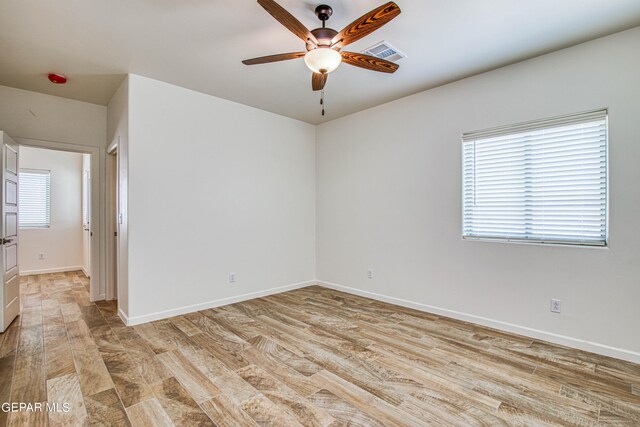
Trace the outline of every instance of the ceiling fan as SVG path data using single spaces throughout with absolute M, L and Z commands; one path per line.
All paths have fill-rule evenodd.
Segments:
M 360 53 L 341 51 L 342 48 L 366 36 L 381 27 L 400 14 L 400 7 L 393 2 L 389 2 L 371 11 L 354 21 L 339 32 L 325 26 L 326 21 L 330 18 L 333 12 L 331 7 L 323 4 L 316 7 L 315 14 L 322 23 L 322 27 L 310 31 L 292 15 L 273 0 L 258 0 L 259 4 L 280 23 L 305 42 L 306 46 L 306 51 L 265 56 L 241 61 L 246 65 L 253 65 L 295 59 L 303 57 L 307 66 L 312 72 L 312 87 L 314 91 L 322 90 L 327 82 L 328 74 L 336 69 L 343 62 L 358 67 L 374 71 L 389 73 L 395 72 L 400 66 L 392 62 L 372 56 Z

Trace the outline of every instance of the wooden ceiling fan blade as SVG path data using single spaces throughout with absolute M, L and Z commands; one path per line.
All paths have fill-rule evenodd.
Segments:
M 317 46 L 318 42 L 311 32 L 291 14 L 281 6 L 273 0 L 257 0 L 260 5 L 280 23 L 305 42 L 309 42 Z
M 317 73 L 312 73 L 312 87 L 313 91 L 318 91 L 323 89 L 325 85 L 328 78 L 328 73 L 323 74 Z
M 349 52 L 342 51 L 344 52 L 340 52 L 344 63 L 354 66 L 374 71 L 389 73 L 394 73 L 399 67 L 399 65 L 389 61 L 372 56 L 359 53 Z
M 397 4 L 393 2 L 389 2 L 371 11 L 354 21 L 338 33 L 332 40 L 332 46 L 339 44 L 341 48 L 364 37 L 381 27 L 400 14 L 401 10 Z
M 268 63 L 281 61 L 295 59 L 300 58 L 305 56 L 306 52 L 297 52 L 291 53 L 278 54 L 266 56 L 243 60 L 242 63 L 246 65 L 252 65 Z

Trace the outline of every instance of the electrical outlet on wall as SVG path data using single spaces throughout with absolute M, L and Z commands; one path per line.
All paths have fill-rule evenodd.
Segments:
M 367 271 L 367 275 L 368 279 L 372 279 L 374 278 L 374 274 L 373 269 L 368 269 Z
M 551 299 L 550 306 L 550 311 L 554 313 L 561 313 L 561 300 L 557 299 Z
M 230 274 L 229 272 L 228 279 L 229 283 L 235 283 L 236 281 L 236 274 L 235 272 L 231 272 Z
M 40 260 L 44 260 L 45 258 L 45 254 L 42 252 L 38 254 L 38 259 Z

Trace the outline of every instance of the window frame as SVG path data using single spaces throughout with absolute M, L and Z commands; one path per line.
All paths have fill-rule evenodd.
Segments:
M 601 108 L 580 113 L 570 114 L 535 120 L 476 131 L 463 133 L 461 140 L 461 233 L 462 240 L 471 241 L 524 244 L 529 245 L 562 246 L 578 247 L 596 249 L 608 249 L 609 245 L 610 231 L 609 225 L 610 217 L 609 211 L 610 205 L 609 196 L 610 179 L 609 158 L 609 112 L 607 108 Z M 604 161 L 605 169 L 604 182 L 605 186 L 604 209 L 604 239 L 601 243 L 576 241 L 556 239 L 508 237 L 490 236 L 479 236 L 465 235 L 465 162 L 464 143 L 469 141 L 473 135 L 478 135 L 477 139 L 500 135 L 515 135 L 527 129 L 546 130 L 561 126 L 556 123 L 562 122 L 569 124 L 576 124 L 580 121 L 571 122 L 572 117 L 578 119 L 592 114 L 594 115 L 601 114 L 605 123 L 604 138 Z M 596 117 L 590 121 L 597 121 Z M 582 120 L 586 123 L 591 120 Z
M 18 180 L 19 184 L 18 193 L 18 229 L 51 229 L 51 170 L 45 169 L 24 168 L 20 168 L 18 172 Z M 21 223 L 23 215 L 21 211 L 20 192 L 22 188 L 21 184 L 22 182 L 22 173 L 45 175 L 48 177 L 46 208 L 46 216 L 47 222 L 42 224 L 25 224 Z

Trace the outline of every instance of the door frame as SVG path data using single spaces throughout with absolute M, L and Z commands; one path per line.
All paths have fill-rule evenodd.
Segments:
M 90 248 L 90 301 L 104 300 L 106 295 L 105 278 L 105 250 L 104 246 L 105 238 L 105 157 L 106 153 L 103 148 L 60 142 L 36 139 L 14 137 L 13 139 L 21 146 L 77 153 L 90 155 L 91 175 L 91 223 L 90 227 L 92 234 Z
M 117 155 L 118 149 L 119 135 L 111 142 L 107 148 L 106 165 L 106 292 L 105 296 L 106 300 L 111 300 L 118 299 L 118 279 L 119 275 L 118 268 L 118 245 L 114 233 L 118 232 L 117 216 L 119 211 L 118 206 L 118 159 Z M 113 176 L 115 168 L 115 176 Z

